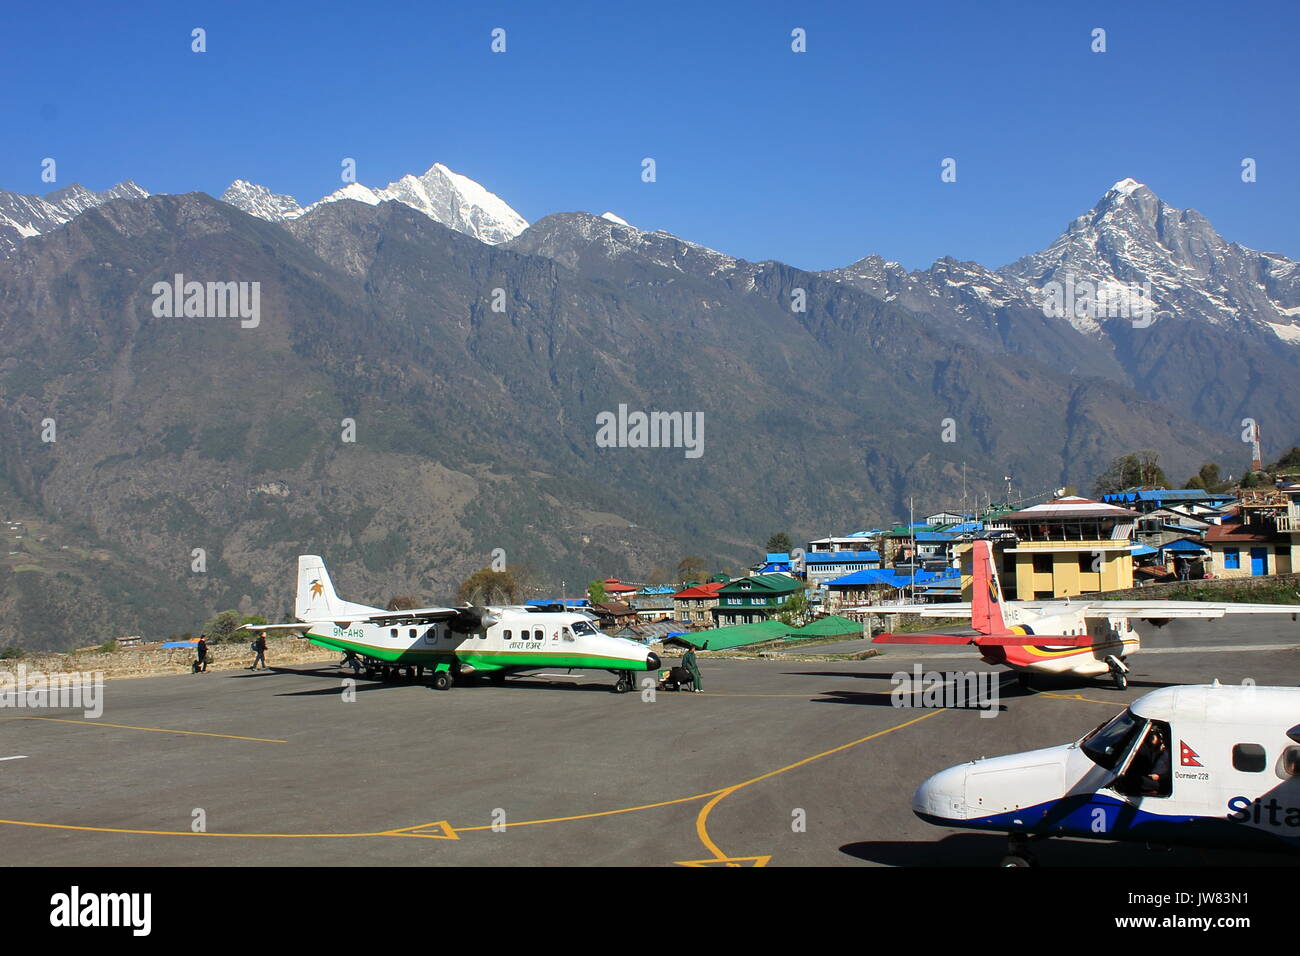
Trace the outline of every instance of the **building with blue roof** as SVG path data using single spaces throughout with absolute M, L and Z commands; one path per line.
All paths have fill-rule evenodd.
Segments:
M 804 559 L 804 569 L 806 579 L 811 587 L 821 587 L 829 581 L 856 571 L 881 568 L 882 560 L 880 554 L 873 550 L 856 550 L 852 551 L 834 551 L 806 552 Z

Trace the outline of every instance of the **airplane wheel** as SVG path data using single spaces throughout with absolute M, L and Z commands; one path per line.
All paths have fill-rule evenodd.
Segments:
M 1114 682 L 1118 690 L 1124 691 L 1128 685 L 1127 675 L 1123 673 L 1118 673 L 1114 675 Z
M 1002 858 L 999 867 L 1028 867 L 1037 866 L 1036 861 L 1032 856 L 1026 855 L 1021 855 L 1011 854 Z
M 620 694 L 628 692 L 631 688 L 631 681 L 625 676 L 620 676 L 613 688 L 613 691 Z
M 441 671 L 434 674 L 432 681 L 432 685 L 434 689 L 444 691 L 451 689 L 453 682 L 451 674 L 445 671 Z

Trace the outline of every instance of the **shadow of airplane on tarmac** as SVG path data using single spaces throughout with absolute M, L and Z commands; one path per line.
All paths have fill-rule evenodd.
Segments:
M 1149 849 L 1142 843 L 1112 843 L 1065 839 L 1033 840 L 1033 851 L 1042 867 L 1228 867 L 1235 866 L 1268 867 L 1295 866 L 1295 857 L 1288 854 L 1184 847 Z M 846 844 L 840 847 L 840 852 L 860 860 L 883 865 L 906 867 L 996 867 L 1007 852 L 1007 836 L 993 833 L 956 833 L 931 841 L 866 841 Z

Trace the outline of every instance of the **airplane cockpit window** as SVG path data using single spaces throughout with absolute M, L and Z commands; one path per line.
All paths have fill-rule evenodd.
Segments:
M 1170 749 L 1171 738 L 1169 725 L 1159 721 L 1151 721 L 1150 726 L 1122 773 L 1112 785 L 1116 791 L 1130 796 L 1153 797 L 1169 797 L 1172 792 L 1172 757 Z
M 597 630 L 588 622 L 584 621 L 575 621 L 572 626 L 572 629 L 575 634 L 581 636 L 590 636 L 598 634 Z
M 1098 765 L 1106 769 L 1115 769 L 1144 721 L 1126 710 L 1084 737 L 1080 745 L 1083 752 Z
M 573 641 L 574 639 L 573 635 L 569 627 L 566 626 L 561 629 L 563 639 L 567 641 Z

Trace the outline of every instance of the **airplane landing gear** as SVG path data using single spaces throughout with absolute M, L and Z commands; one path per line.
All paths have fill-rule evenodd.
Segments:
M 1128 668 L 1120 659 L 1113 655 L 1109 655 L 1106 659 L 1111 677 L 1117 689 L 1122 691 L 1126 689 L 1128 684 L 1127 673 Z
M 618 679 L 613 688 L 613 692 L 621 694 L 630 691 L 633 687 L 633 681 L 630 673 L 625 671 L 618 673 Z
M 1029 838 L 1022 834 L 1011 834 L 1008 841 L 1008 854 L 1001 859 L 999 866 L 1004 867 L 1033 867 L 1039 865 L 1036 857 L 1029 849 Z
M 453 679 L 450 671 L 437 671 L 433 676 L 432 681 L 432 685 L 435 690 L 445 691 L 450 690 L 453 684 Z

